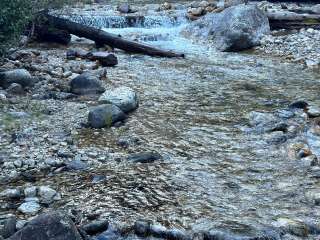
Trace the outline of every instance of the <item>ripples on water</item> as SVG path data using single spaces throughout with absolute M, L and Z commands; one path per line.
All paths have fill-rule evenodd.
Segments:
M 91 18 L 89 25 L 97 23 L 100 27 L 117 26 L 113 22 L 118 22 L 118 28 L 106 28 L 108 32 L 119 34 L 124 37 L 146 41 L 150 44 L 164 48 L 186 53 L 186 59 L 165 59 L 119 53 L 119 66 L 108 70 L 110 83 L 114 86 L 127 85 L 138 91 L 141 98 L 140 108 L 132 114 L 127 124 L 128 129 L 124 134 L 115 130 L 103 131 L 92 137 L 90 132 L 84 132 L 79 142 L 84 146 L 114 146 L 118 136 L 139 136 L 145 143 L 136 150 L 156 150 L 167 158 L 162 162 L 144 166 L 138 166 L 122 163 L 111 163 L 107 170 L 110 180 L 105 185 L 79 191 L 87 195 L 101 193 L 96 199 L 93 195 L 77 200 L 86 205 L 90 202 L 111 212 L 113 217 L 128 220 L 144 217 L 194 230 L 216 228 L 223 228 L 247 233 L 271 224 L 279 217 L 285 217 L 316 221 L 320 215 L 319 207 L 315 207 L 306 202 L 304 195 L 307 190 L 320 186 L 307 177 L 307 169 L 300 166 L 297 162 L 288 159 L 285 146 L 271 146 L 261 140 L 259 136 L 249 135 L 243 131 L 247 126 L 246 115 L 251 111 L 272 110 L 285 107 L 291 101 L 301 98 L 312 101 L 318 100 L 320 90 L 319 75 L 310 71 L 304 70 L 301 66 L 285 63 L 267 56 L 257 56 L 244 53 L 217 53 L 207 45 L 191 41 L 181 36 L 180 32 L 188 22 L 182 18 L 174 18 L 151 17 L 130 27 L 126 27 L 124 18 Z

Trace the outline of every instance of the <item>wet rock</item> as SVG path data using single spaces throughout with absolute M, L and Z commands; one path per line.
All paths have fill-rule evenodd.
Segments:
M 67 170 L 70 170 L 79 171 L 88 169 L 88 165 L 82 161 L 80 160 L 75 160 L 68 162 L 66 165 Z
M 254 5 L 240 5 L 225 9 L 224 11 L 218 14 L 208 14 L 203 18 L 196 21 L 188 27 L 187 26 L 186 32 L 193 35 L 193 36 L 208 40 L 213 43 L 214 47 L 221 51 L 239 51 L 251 48 L 260 44 L 262 37 L 270 33 L 270 29 L 268 19 L 266 15 Z
M 228 233 L 227 233 L 220 231 L 211 231 L 204 233 L 204 237 L 203 235 L 204 240 L 232 240 L 237 239 L 236 237 Z
M 102 221 L 97 221 L 87 224 L 83 226 L 82 227 L 86 233 L 90 235 L 94 235 L 105 231 L 108 229 L 109 223 L 107 220 L 100 220 Z
M 18 220 L 16 223 L 16 229 L 17 231 L 21 230 L 24 226 L 27 226 L 25 225 L 29 222 L 26 220 Z
M 10 199 L 20 199 L 21 195 L 21 191 L 18 189 L 7 189 L 5 190 L 0 193 L 0 197 Z
M 0 236 L 4 237 L 5 239 L 8 238 L 13 235 L 16 231 L 16 217 L 11 217 L 7 219 L 6 219 L 4 223 L 4 228 L 3 226 L 2 232 L 0 229 Z
M 105 67 L 109 67 L 114 66 L 118 64 L 118 60 L 116 56 L 117 55 L 115 55 L 111 53 L 105 52 L 93 52 L 88 55 L 89 59 L 94 60 L 95 60 L 99 61 L 101 65 Z
M 306 224 L 303 222 L 290 219 L 286 218 L 280 218 L 277 220 L 276 227 L 280 227 L 283 231 L 300 237 L 307 237 L 310 233 L 310 227 Z
M 266 137 L 266 141 L 269 145 L 270 144 L 276 145 L 284 143 L 287 141 L 287 136 L 281 131 L 274 131 L 276 132 L 272 132 L 268 134 L 266 134 L 265 139 Z
M 105 90 L 102 86 L 102 85 L 98 78 L 89 72 L 87 72 L 78 76 L 71 80 L 70 84 L 71 92 L 72 93 L 79 95 L 84 95 L 99 94 L 104 92 Z
M 144 237 L 148 236 L 150 233 L 150 222 L 140 220 L 135 222 L 134 227 L 135 234 L 139 236 Z
M 24 92 L 23 88 L 20 84 L 16 83 L 12 83 L 7 89 L 8 94 L 15 95 L 23 94 Z
M 118 230 L 111 226 L 110 225 L 106 232 L 104 232 L 96 237 L 96 240 L 117 240 L 121 238 L 121 234 Z
M 89 52 L 83 49 L 79 49 L 81 48 L 77 49 L 69 49 L 66 53 L 66 58 L 69 60 L 73 60 L 77 58 L 86 58 L 88 56 Z
M 191 237 L 189 236 L 184 232 L 178 229 L 171 229 L 166 232 L 166 236 L 168 240 L 191 240 Z
M 39 197 L 41 198 L 41 202 L 43 203 L 50 204 L 58 197 L 58 193 L 53 189 L 47 186 L 40 186 L 38 190 Z
M 318 159 L 316 155 L 312 155 L 308 156 L 301 158 L 301 162 L 306 166 L 315 166 L 319 165 L 319 163 Z
M 310 106 L 312 107 L 309 107 L 307 111 L 308 117 L 313 118 L 320 117 L 320 108 L 314 106 Z
M 49 212 L 51 213 L 46 213 L 39 216 L 32 220 L 22 229 L 9 238 L 9 240 L 25 240 L 29 239 L 36 240 L 82 240 L 82 239 L 75 225 L 72 220 L 68 217 L 66 213 L 58 212 Z
M 41 207 L 38 202 L 34 201 L 23 202 L 19 207 L 18 210 L 19 211 L 24 214 L 29 215 L 34 215 L 40 211 Z
M 150 228 L 150 234 L 155 237 L 160 238 L 165 238 L 167 233 L 167 229 L 164 226 L 160 225 L 151 225 Z
M 121 4 L 117 7 L 117 10 L 121 13 L 122 13 L 126 14 L 131 12 L 131 9 L 129 4 L 125 3 Z
M 190 14 L 192 16 L 198 17 L 201 16 L 205 14 L 205 12 L 204 8 L 200 7 L 196 8 L 192 8 L 188 10 L 188 14 L 190 18 Z
M 30 73 L 25 69 L 18 69 L 14 70 L 7 71 L 3 72 L 0 72 L 0 86 L 6 88 L 8 88 L 11 84 L 15 83 L 19 84 L 23 87 L 25 87 L 33 85 L 34 81 Z
M 172 4 L 168 2 L 164 2 L 161 7 L 161 8 L 165 10 L 169 10 L 172 9 Z
M 88 116 L 88 123 L 92 128 L 96 128 L 111 127 L 113 123 L 126 119 L 126 115 L 124 113 L 120 108 L 115 105 L 109 104 L 104 104 L 99 106 L 98 106 L 91 109 Z
M 139 100 L 137 95 L 135 91 L 128 87 L 120 87 L 112 90 L 108 90 L 106 91 L 100 96 L 99 101 L 101 103 L 110 103 L 115 105 L 119 107 L 122 111 L 126 113 L 134 110 L 138 107 L 139 103 Z
M 320 206 L 320 191 L 318 190 L 311 190 L 306 193 L 306 198 L 308 201 L 313 203 L 314 205 L 319 206 Z
M 36 197 L 37 195 L 37 190 L 38 188 L 34 186 L 30 187 L 24 189 L 24 196 L 27 198 Z
M 289 108 L 293 109 L 295 108 L 302 109 L 306 109 L 309 105 L 306 101 L 300 100 L 298 101 L 296 101 L 290 104 L 289 107 Z
M 117 142 L 117 145 L 122 147 L 125 148 L 129 148 L 127 147 L 132 146 L 137 145 L 141 143 L 139 138 L 135 137 L 129 137 L 123 136 L 119 138 Z
M 100 183 L 106 181 L 106 179 L 107 179 L 105 175 L 94 175 L 92 178 L 92 183 Z
M 127 159 L 132 162 L 137 163 L 151 163 L 157 160 L 161 159 L 161 155 L 155 152 L 143 152 L 141 153 L 137 153 L 129 155 Z
M 7 98 L 5 94 L 4 93 L 0 93 L 0 103 L 3 103 L 7 102 Z
M 277 121 L 277 120 L 274 115 L 270 113 L 258 112 L 252 111 L 254 112 L 250 112 L 248 116 L 250 125 L 252 126 L 265 125 L 270 122 L 274 122 Z
M 248 0 L 224 0 L 223 3 L 223 7 L 226 8 L 239 5 L 242 4 L 244 4 L 248 3 Z
M 28 118 L 32 116 L 28 113 L 24 112 L 8 112 L 8 116 L 9 114 L 12 118 L 19 119 Z

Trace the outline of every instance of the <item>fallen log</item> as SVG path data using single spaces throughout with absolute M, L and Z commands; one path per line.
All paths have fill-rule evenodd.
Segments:
M 267 12 L 268 17 L 271 30 L 283 29 L 287 29 L 291 30 L 294 29 L 309 28 L 320 29 L 320 15 L 318 14 L 300 14 L 292 12 L 286 11 L 280 11 L 278 12 Z
M 55 28 L 69 32 L 69 33 L 77 36 L 82 37 L 95 41 L 98 45 L 105 44 L 111 47 L 116 48 L 132 53 L 136 53 L 145 54 L 150 56 L 169 57 L 184 57 L 184 54 L 172 52 L 172 51 L 163 50 L 141 43 L 124 39 L 118 35 L 107 33 L 106 31 L 81 24 L 73 22 L 67 19 L 47 14 L 46 17 L 50 25 Z

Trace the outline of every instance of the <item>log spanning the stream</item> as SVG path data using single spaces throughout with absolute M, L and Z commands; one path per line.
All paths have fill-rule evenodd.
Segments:
M 160 49 L 141 43 L 124 39 L 118 35 L 108 33 L 105 31 L 74 22 L 64 18 L 59 17 L 46 14 L 46 17 L 50 25 L 55 28 L 69 32 L 69 33 L 77 36 L 86 38 L 94 41 L 98 44 L 105 44 L 111 47 L 116 48 L 132 53 L 138 53 L 147 55 L 151 56 L 166 57 L 172 58 L 173 57 L 184 57 L 185 55 L 181 53 L 177 53 L 170 51 Z
M 311 27 L 316 29 L 320 29 L 320 14 L 310 14 L 306 13 L 300 14 L 294 12 L 288 11 L 279 11 L 275 12 L 267 12 L 267 15 L 269 20 L 270 26 L 272 30 L 283 29 L 296 29 L 307 28 Z

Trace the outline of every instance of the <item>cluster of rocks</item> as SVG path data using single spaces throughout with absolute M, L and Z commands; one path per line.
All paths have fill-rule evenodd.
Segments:
M 320 31 L 312 28 L 307 29 L 295 30 L 283 34 L 283 31 L 273 31 L 271 35 L 264 36 L 261 42 L 261 46 L 257 47 L 257 51 L 262 51 L 268 54 L 282 57 L 291 62 L 301 63 L 311 68 L 318 68 L 320 65 L 320 46 L 316 43 L 320 41 Z
M 11 216 L 1 221 L 0 235 L 6 239 L 13 240 L 33 239 L 36 240 L 40 239 L 53 240 L 57 239 L 66 240 L 87 240 L 94 236 L 94 239 L 104 240 L 111 239 L 130 239 L 136 236 L 143 239 L 148 239 L 152 237 L 160 239 L 183 240 L 200 239 L 204 240 L 223 239 L 244 239 L 248 240 L 261 239 L 288 239 L 294 235 L 300 237 L 306 237 L 310 234 L 314 235 L 319 234 L 320 230 L 316 225 L 310 224 L 289 219 L 281 218 L 278 219 L 277 227 L 273 227 L 264 229 L 255 236 L 247 236 L 237 235 L 219 230 L 202 231 L 195 233 L 190 233 L 174 228 L 167 228 L 159 224 L 155 224 L 151 221 L 139 220 L 135 222 L 133 226 L 115 226 L 110 224 L 108 220 L 95 220 L 85 224 L 76 224 L 81 222 L 71 214 L 64 212 L 55 211 L 42 214 L 31 220 L 22 222 Z
M 311 105 L 304 101 L 297 101 L 290 104 L 287 109 L 280 109 L 274 112 L 251 112 L 248 116 L 250 128 L 249 133 L 260 135 L 263 141 L 264 141 L 269 145 L 286 145 L 287 159 L 295 161 L 299 161 L 299 165 L 310 171 L 311 177 L 316 179 L 320 177 L 319 144 L 320 139 L 319 132 L 319 127 L 320 107 Z M 320 192 L 317 190 L 311 190 L 306 193 L 305 199 L 310 203 L 317 206 L 320 204 Z
M 30 186 L 23 189 L 20 188 L 8 189 L 5 190 L 0 193 L 0 197 L 6 200 L 19 201 L 23 200 L 22 204 L 16 209 L 20 212 L 27 215 L 33 215 L 37 213 L 42 209 L 40 204 L 49 205 L 56 201 L 61 200 L 61 195 L 53 189 L 48 186 Z M 12 202 L 8 202 L 9 206 L 7 207 L 13 208 Z M 1 208 L 7 208 L 5 203 Z

